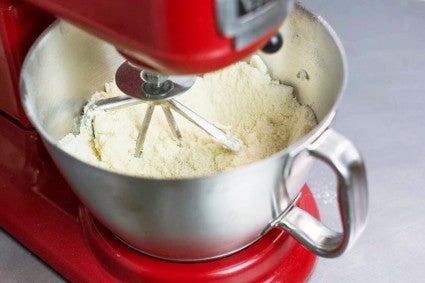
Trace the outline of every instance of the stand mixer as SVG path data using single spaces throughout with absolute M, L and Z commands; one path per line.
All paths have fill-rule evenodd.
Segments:
M 147 133 L 150 117 L 156 105 L 162 108 L 174 137 L 178 140 L 181 136 L 170 109 L 185 117 L 203 129 L 225 147 L 236 152 L 240 147 L 239 142 L 172 98 L 189 88 L 194 80 L 188 74 L 200 74 L 219 69 L 239 60 L 260 49 L 272 53 L 281 45 L 277 31 L 292 7 L 292 1 L 268 0 L 261 1 L 191 0 L 183 5 L 177 1 L 86 1 L 30 0 L 26 1 L 0 0 L 0 87 L 1 130 L 0 141 L 2 151 L 0 180 L 4 181 L 0 197 L 0 226 L 11 234 L 69 280 L 78 281 L 114 282 L 118 281 L 183 282 L 194 280 L 201 282 L 236 282 L 283 281 L 302 282 L 307 279 L 317 257 L 286 233 L 276 229 L 271 229 L 251 245 L 227 257 L 205 262 L 187 263 L 165 261 L 137 252 L 121 242 L 102 224 L 93 218 L 88 210 L 76 197 L 59 173 L 22 109 L 19 94 L 19 75 L 25 55 L 37 36 L 54 20 L 49 14 L 62 18 L 113 44 L 127 60 L 115 71 L 116 84 L 127 96 L 97 102 L 94 106 L 105 110 L 124 107 L 144 102 L 150 105 L 139 133 L 136 155 L 143 154 L 143 141 Z M 318 212 L 314 199 L 305 185 L 296 204 L 318 219 Z

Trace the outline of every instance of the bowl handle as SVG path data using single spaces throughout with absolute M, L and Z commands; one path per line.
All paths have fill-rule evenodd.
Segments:
M 335 257 L 341 254 L 354 243 L 365 227 L 367 216 L 368 204 L 367 181 L 365 167 L 359 152 L 349 140 L 334 130 L 328 128 L 318 139 L 305 149 L 310 156 L 317 158 L 325 162 L 335 172 L 337 179 L 337 194 L 339 210 L 342 223 L 342 233 L 330 229 L 305 211 L 294 205 L 287 210 L 280 218 L 276 225 L 281 227 L 288 232 L 308 249 L 320 256 L 327 257 Z

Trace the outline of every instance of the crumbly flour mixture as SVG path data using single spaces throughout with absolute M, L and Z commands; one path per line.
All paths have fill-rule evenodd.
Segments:
M 225 149 L 204 132 L 177 114 L 173 113 L 184 138 L 180 144 L 173 139 L 171 132 L 161 108 L 156 106 L 145 141 L 142 156 L 138 158 L 134 157 L 137 136 L 146 110 L 146 105 L 142 104 L 115 111 L 100 112 L 93 115 L 94 139 L 90 123 L 81 123 L 79 134 L 69 134 L 59 141 L 60 147 L 76 157 L 93 165 L 129 175 L 159 178 L 169 178 L 205 176 L 267 157 L 285 148 L 310 131 L 316 124 L 314 115 L 310 108 L 299 104 L 292 94 L 292 87 L 286 86 L 271 78 L 267 72 L 267 68 L 258 56 L 253 56 L 249 63 L 239 62 L 222 70 L 199 77 L 191 89 L 177 98 L 181 102 L 208 120 L 242 141 L 243 145 L 240 152 L 235 153 Z M 89 103 L 104 98 L 122 95 L 114 83 L 107 83 L 104 91 L 96 92 L 91 98 Z M 84 111 L 89 111 L 87 105 Z

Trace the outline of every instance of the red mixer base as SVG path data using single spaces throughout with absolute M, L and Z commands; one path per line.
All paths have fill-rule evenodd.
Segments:
M 205 262 L 193 263 L 183 263 L 171 262 L 154 258 L 140 253 L 129 248 L 114 236 L 95 220 L 91 216 L 87 209 L 82 209 L 80 215 L 81 222 L 90 247 L 101 265 L 112 275 L 126 282 L 138 282 L 142 278 L 148 282 L 304 282 L 309 277 L 317 257 L 308 251 L 285 232 L 277 228 L 270 231 L 257 242 L 241 251 L 224 258 Z M 305 185 L 298 205 L 318 217 L 318 211 L 314 199 L 309 189 Z
M 0 135 L 0 183 L 0 226 L 71 282 L 240 282 L 304 282 L 312 271 L 317 256 L 307 250 L 286 233 L 278 229 L 271 230 L 259 240 L 243 250 L 225 258 L 199 263 L 176 263 L 153 258 L 135 251 L 118 240 L 92 217 L 77 199 L 52 163 L 40 144 L 34 131 L 28 131 L 18 127 L 4 119 L 0 119 L 0 128 L 3 134 Z M 319 216 L 315 201 L 308 187 L 304 186 L 298 205 L 315 216 Z

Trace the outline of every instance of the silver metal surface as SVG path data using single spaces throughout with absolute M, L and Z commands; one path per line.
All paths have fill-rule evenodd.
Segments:
M 161 105 L 162 108 L 172 133 L 173 137 L 178 141 L 182 140 L 182 136 L 175 119 L 168 105 Z
M 174 99 L 169 99 L 171 100 L 166 101 L 170 108 L 171 108 L 191 122 L 203 130 L 226 148 L 232 151 L 237 152 L 241 150 L 242 146 L 242 142 L 238 139 L 225 132 L 209 122 L 185 106 L 181 103 Z
M 224 35 L 234 39 L 234 48 L 237 50 L 242 49 L 261 37 L 264 36 L 285 19 L 292 10 L 294 5 L 294 0 L 269 0 L 265 1 L 251 0 L 216 0 L 215 2 L 217 19 L 220 30 Z M 242 9 L 247 12 L 241 13 Z
M 151 179 L 131 177 L 91 166 L 71 156 L 57 147 L 57 141 L 71 130 L 84 102 L 94 91 L 113 78 L 114 71 L 123 61 L 111 46 L 81 31 L 62 22 L 51 27 L 33 46 L 23 66 L 21 85 L 22 101 L 29 117 L 41 135 L 49 152 L 77 195 L 96 217 L 116 235 L 134 247 L 159 257 L 181 260 L 195 260 L 213 258 L 235 251 L 253 242 L 260 237 L 265 227 L 284 211 L 295 198 L 306 179 L 312 161 L 311 157 L 300 154 L 286 166 L 288 158 L 294 154 L 308 149 L 330 124 L 345 84 L 345 67 L 342 48 L 333 31 L 326 23 L 298 5 L 296 9 L 287 19 L 281 31 L 286 39 L 285 45 L 278 53 L 263 56 L 274 76 L 294 86 L 299 100 L 308 103 L 317 115 L 319 125 L 299 141 L 288 148 L 266 159 L 210 176 L 188 179 Z M 296 75 L 300 69 L 310 72 L 310 80 L 299 80 Z
M 296 206 L 291 207 L 282 217 L 277 225 L 288 231 L 295 238 L 310 250 L 319 255 L 325 257 L 335 257 L 340 255 L 356 241 L 363 231 L 365 227 L 368 209 L 367 179 L 363 161 L 359 153 L 349 140 L 333 130 L 330 129 L 325 131 L 322 135 L 307 148 L 308 154 L 323 161 L 332 169 L 336 176 L 337 181 L 336 194 L 343 231 L 339 232 L 328 228 L 309 214 Z
M 136 157 L 140 157 L 142 153 L 143 149 L 143 146 L 150 123 L 153 113 L 155 106 L 153 105 L 148 105 L 143 121 L 141 126 L 141 130 L 139 131 L 136 143 L 135 154 Z
M 136 105 L 141 103 L 140 100 L 127 96 L 116 96 L 114 97 L 97 100 L 90 107 L 94 108 L 92 110 L 96 109 L 106 111 L 111 111 L 123 109 L 132 106 Z
M 115 74 L 115 81 L 119 89 L 125 94 L 142 100 L 151 102 L 154 101 L 163 101 L 169 99 L 185 92 L 196 82 L 196 76 L 169 76 L 148 71 L 144 71 L 137 67 L 126 61 L 120 65 Z

